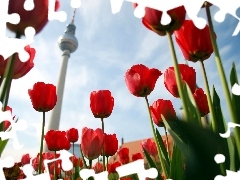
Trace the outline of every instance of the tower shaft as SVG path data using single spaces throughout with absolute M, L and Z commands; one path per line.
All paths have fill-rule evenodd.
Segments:
M 48 129 L 51 130 L 58 130 L 59 128 L 61 113 L 62 105 L 64 90 L 66 75 L 67 71 L 68 61 L 70 57 L 70 51 L 68 50 L 64 50 L 62 56 L 63 57 L 62 62 L 60 73 L 57 86 L 57 97 L 58 97 L 56 105 L 53 110 L 50 119 Z

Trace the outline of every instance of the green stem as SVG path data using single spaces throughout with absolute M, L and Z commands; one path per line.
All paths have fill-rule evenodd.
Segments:
M 107 160 L 107 164 L 106 162 L 107 166 L 106 164 L 106 170 L 108 170 L 108 155 L 106 158 Z
M 92 167 L 92 160 L 89 160 L 89 169 L 93 168 Z
M 57 178 L 56 173 L 56 161 L 54 161 L 54 179 L 56 180 L 56 176 Z M 54 151 L 54 157 L 56 160 L 56 151 Z
M 101 119 L 102 124 L 103 138 L 103 145 L 102 149 L 103 163 L 103 168 L 104 172 L 106 168 L 105 165 L 105 152 L 104 147 L 105 143 L 104 140 L 105 142 L 104 133 L 104 122 L 102 117 Z
M 159 158 L 161 165 L 163 173 L 166 178 L 168 178 L 168 175 L 165 164 L 163 160 L 160 148 L 158 144 L 157 138 L 153 123 L 152 118 L 151 112 L 150 111 L 150 107 L 147 96 L 145 96 L 145 98 L 148 110 L 150 122 L 151 126 L 155 141 L 158 153 Z
M 3 110 L 6 109 L 6 103 L 4 103 L 5 98 L 6 98 L 8 88 L 8 84 L 10 83 L 12 78 L 10 77 L 12 77 L 14 65 L 16 53 L 12 55 L 10 59 L 9 57 L 7 64 L 2 81 L 0 89 L 0 102 L 2 102 L 3 104 Z M 0 131 L 4 131 L 3 126 L 3 122 L 1 122 L 0 125 Z
M 74 173 L 74 141 L 73 144 L 73 151 L 72 164 L 73 164 L 72 175 Z M 73 176 L 72 176 L 72 180 L 73 180 Z
M 11 87 L 12 79 L 11 79 L 7 86 L 7 88 L 4 100 L 3 105 L 3 110 L 5 111 L 8 104 L 9 96 Z
M 164 127 L 165 135 L 166 145 L 167 147 L 166 148 L 168 153 L 168 157 L 170 160 L 170 156 L 169 158 L 170 155 L 169 152 L 170 154 L 169 149 L 169 144 L 168 140 L 167 131 L 165 125 L 162 127 Z
M 38 173 L 41 174 L 42 173 L 41 168 L 42 170 L 42 158 L 43 144 L 44 131 L 45 123 L 45 112 L 43 112 L 43 117 L 42 130 L 41 139 L 40 152 L 39 165 L 38 169 Z
M 228 107 L 232 121 L 237 124 L 240 124 L 240 122 L 238 122 L 235 112 L 235 107 L 232 105 L 231 98 L 227 82 L 221 59 L 216 41 L 214 30 L 212 22 L 210 10 L 208 4 L 206 7 L 206 12 L 209 26 L 210 32 L 211 41 L 213 46 L 213 48 L 215 55 L 215 59 L 219 74 L 223 88 L 225 95 Z M 240 128 L 234 128 L 234 132 L 236 140 L 237 149 L 238 151 L 238 156 L 240 159 Z M 206 2 L 205 3 L 206 5 Z
M 16 53 L 15 53 L 11 56 L 12 57 L 8 59 L 7 65 L 5 69 L 3 77 L 1 77 L 0 95 L 0 102 L 4 103 L 3 102 L 5 97 L 6 97 L 6 93 L 8 85 L 10 82 L 11 81 L 14 68 L 15 59 Z M 0 131 L 4 131 L 3 122 L 1 122 L 0 125 Z M 20 39 L 21 34 L 20 33 L 16 33 L 16 38 Z
M 214 132 L 218 132 L 217 128 L 217 124 L 216 120 L 217 122 L 215 111 L 213 105 L 211 96 L 210 92 L 209 85 L 206 72 L 205 67 L 203 61 L 200 60 L 200 63 L 202 71 L 204 82 L 205 87 L 206 91 L 208 104 L 209 106 L 211 119 L 212 127 Z
M 170 48 L 173 61 L 174 65 L 174 70 L 177 84 L 179 95 L 182 101 L 184 111 L 186 119 L 187 121 L 189 118 L 189 113 L 188 109 L 187 102 L 183 94 L 183 90 L 182 81 L 180 76 L 180 72 L 179 68 L 176 54 L 172 38 L 171 34 L 167 31 L 166 30 L 166 34 L 168 38 Z
M 80 146 L 80 154 L 81 154 L 84 167 L 85 168 L 87 168 L 86 161 L 85 161 L 83 153 L 82 154 L 81 143 Z

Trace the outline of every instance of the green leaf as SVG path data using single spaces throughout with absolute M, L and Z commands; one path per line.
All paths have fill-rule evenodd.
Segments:
M 182 154 L 180 150 L 174 142 L 173 147 L 172 156 L 170 166 L 170 178 L 174 180 L 176 179 L 181 180 L 184 178 L 183 175 L 184 174 L 183 167 L 184 167 L 183 158 Z
M 79 172 L 80 174 L 80 169 L 79 164 L 80 160 L 78 158 L 78 162 L 75 168 L 74 179 L 76 179 L 81 176 L 80 175 Z
M 213 85 L 213 106 L 216 116 L 215 124 L 216 132 L 219 133 L 225 133 L 226 131 L 226 123 L 222 113 L 220 101 L 220 99 Z M 226 165 L 227 169 L 230 169 L 230 156 L 234 157 L 233 156 L 233 153 L 231 156 L 232 151 L 229 151 L 228 144 L 228 140 L 224 138 L 223 139 L 224 147 L 227 152 L 228 150 L 228 154 L 226 154 Z
M 187 102 L 187 106 L 189 114 L 189 118 L 188 121 L 189 121 L 201 124 L 201 119 L 200 114 L 196 105 L 194 98 L 190 89 L 188 85 L 186 84 L 188 83 L 184 83 L 183 89 L 183 93 Z
M 168 157 L 168 153 L 165 147 L 164 143 L 162 139 L 162 137 L 159 132 L 157 128 L 156 129 L 157 142 L 160 147 L 160 148 L 162 155 L 163 159 L 164 159 L 167 170 L 169 173 L 170 162 Z
M 239 109 L 240 105 L 240 96 L 239 96 L 232 94 L 232 103 L 234 107 L 236 116 L 238 122 L 236 123 L 240 124 L 240 113 Z M 235 83 L 239 84 L 238 81 L 237 74 L 235 66 L 235 65 L 233 62 L 232 68 L 230 74 L 230 78 L 231 88 Z
M 148 163 L 151 168 L 156 168 L 158 170 L 158 168 L 157 167 L 150 156 L 147 151 L 143 148 L 143 151 Z M 159 171 L 158 172 L 158 175 L 156 179 L 159 180 L 163 180 L 161 175 Z
M 82 152 L 81 145 L 80 143 L 80 153 L 82 157 L 83 164 L 84 168 L 87 168 L 86 162 L 84 156 Z
M 234 135 L 231 135 L 230 138 L 227 138 L 232 140 L 231 143 L 232 141 L 232 146 L 231 146 L 233 150 L 234 153 L 233 154 L 234 156 L 232 160 L 231 158 L 231 162 L 233 161 L 234 163 L 232 168 L 231 166 L 231 170 L 236 172 L 238 171 L 240 166 L 239 157 L 237 151 L 238 153 L 237 149 L 237 145 L 236 144 Z
M 163 120 L 165 125 L 172 136 L 174 141 L 181 151 L 184 156 L 185 163 L 185 167 L 184 176 L 186 180 L 192 180 L 194 177 L 194 180 L 213 180 L 216 176 L 221 174 L 220 166 L 214 160 L 215 154 L 222 154 L 226 157 L 228 152 L 225 150 L 223 138 L 218 135 L 210 130 L 204 128 L 193 122 L 177 120 L 173 121 L 167 121 Z
M 5 149 L 6 146 L 9 140 L 10 139 L 5 139 L 7 140 L 2 140 L 4 141 L 0 140 L 0 154 L 2 154 L 4 149 Z

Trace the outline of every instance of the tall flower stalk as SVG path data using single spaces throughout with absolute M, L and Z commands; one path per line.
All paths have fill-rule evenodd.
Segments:
M 154 138 L 156 145 L 158 153 L 158 155 L 160 162 L 163 173 L 166 178 L 168 177 L 168 175 L 166 167 L 163 159 L 161 153 L 160 146 L 159 148 L 157 137 L 154 126 L 151 113 L 150 108 L 149 102 L 147 96 L 145 96 L 145 99 L 147 106 L 149 116 L 150 124 Z
M 215 56 L 215 60 L 219 74 L 223 88 L 227 103 L 231 118 L 234 123 L 240 124 L 240 123 L 237 119 L 235 112 L 235 108 L 232 103 L 231 98 L 231 97 L 225 74 L 222 63 L 221 58 L 216 40 L 214 37 L 214 29 L 212 21 L 211 16 L 209 5 L 207 2 L 205 2 L 207 18 L 210 29 L 210 33 L 211 41 L 212 43 Z M 237 148 L 239 158 L 240 156 L 240 129 L 238 128 L 234 128 L 234 130 Z
M 104 121 L 102 117 L 101 119 L 102 127 L 103 137 L 103 145 L 102 149 L 103 163 L 103 170 L 105 171 L 106 170 L 105 157 L 105 151 L 104 146 L 105 142 L 104 141 L 105 141 L 104 130 Z
M 216 121 L 217 121 L 215 111 L 213 105 L 211 96 L 210 92 L 209 87 L 207 76 L 205 68 L 203 61 L 200 60 L 200 63 L 202 71 L 204 81 L 207 97 L 208 103 L 210 111 L 211 121 L 213 131 L 218 132 L 217 130 Z
M 40 150 L 39 163 L 38 170 L 38 174 L 41 174 L 42 173 L 41 169 L 42 171 L 42 159 L 43 145 L 44 132 L 45 122 L 45 112 L 43 112 L 43 119 L 42 126 L 41 139 Z M 54 168 L 54 173 L 55 171 L 55 166 Z
M 180 97 L 182 101 L 184 113 L 185 113 L 185 116 L 188 121 L 189 117 L 189 114 L 186 98 L 183 94 L 183 88 L 180 75 L 180 70 L 179 70 L 177 58 L 173 42 L 171 34 L 167 31 L 166 32 L 166 36 L 167 34 L 169 44 L 172 57 L 174 65 L 174 70 L 176 78 L 177 85 Z

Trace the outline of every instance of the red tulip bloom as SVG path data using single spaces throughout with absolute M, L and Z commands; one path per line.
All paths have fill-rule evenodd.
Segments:
M 185 20 L 185 21 L 182 27 L 178 30 L 174 32 L 176 40 L 186 60 L 196 62 L 200 60 L 201 61 L 205 60 L 209 58 L 213 52 L 213 49 L 211 41 L 210 34 L 209 26 L 207 24 L 204 29 L 198 29 L 194 24 L 192 20 Z
M 159 70 L 154 68 L 150 69 L 144 65 L 140 64 L 132 66 L 129 70 L 128 69 L 125 75 L 125 81 L 128 88 L 130 92 L 131 93 L 136 96 L 139 97 L 144 97 L 150 94 L 153 90 L 155 86 L 157 79 L 163 74 Z
M 9 121 L 3 121 L 3 128 L 5 132 L 9 127 L 11 124 Z M 8 106 L 6 107 L 6 111 L 10 111 L 12 115 L 12 108 Z M 14 120 L 15 115 L 13 118 Z
M 162 25 L 161 23 L 162 15 L 162 11 L 158 11 L 158 10 L 146 7 L 145 8 L 145 15 L 142 19 L 142 24 L 143 22 L 144 26 L 153 31 L 159 35 L 162 36 L 166 35 L 166 31 L 168 31 L 172 34 L 173 32 L 181 27 L 185 19 L 186 13 L 185 7 L 181 6 L 179 7 L 178 7 L 168 11 L 167 12 L 171 19 L 171 22 L 167 25 Z M 135 8 L 139 5 L 136 3 L 134 3 L 134 8 Z
M 90 107 L 93 114 L 95 118 L 106 118 L 110 116 L 112 112 L 114 104 L 114 98 L 112 96 L 110 91 L 108 90 L 98 90 L 100 91 L 95 91 L 91 92 L 90 97 Z
M 196 88 L 196 74 L 195 69 L 185 64 L 179 64 L 179 68 L 182 81 L 182 83 L 184 83 L 186 82 L 190 88 L 193 94 Z M 178 98 L 179 97 L 179 93 L 178 91 L 176 79 L 174 69 L 174 67 L 170 67 L 165 71 L 164 76 L 164 83 L 166 88 L 173 96 Z
M 65 150 L 69 150 L 70 148 L 70 143 L 67 138 L 66 136 L 66 132 L 62 131 L 54 130 L 50 130 L 46 133 L 45 138 L 44 136 L 48 149 L 48 150 L 53 151 L 57 151 L 65 149 Z
M 59 160 L 49 163 L 48 167 L 49 165 L 49 173 L 53 175 L 54 175 L 54 168 L 56 172 L 55 171 L 56 175 L 60 175 L 61 173 L 62 168 L 61 167 L 61 160 Z
M 104 148 L 105 156 L 112 156 L 117 152 L 118 148 L 118 141 L 116 137 L 116 134 L 111 134 L 113 135 L 109 134 L 109 135 L 104 133 Z
M 122 165 L 121 164 L 121 163 L 117 161 L 118 162 L 111 163 L 113 164 L 108 164 L 108 168 L 107 169 L 109 174 L 112 173 L 117 173 L 116 168 Z
M 54 159 L 54 153 L 48 152 L 46 152 L 42 154 L 43 159 L 42 160 L 42 171 L 46 170 L 45 169 L 43 161 L 47 159 L 47 160 L 51 160 Z M 39 170 L 38 169 L 39 162 L 39 158 L 40 154 L 38 153 L 36 157 L 32 159 L 32 165 L 35 171 Z M 61 154 L 56 154 L 56 158 L 58 158 L 60 155 Z
M 163 115 L 166 120 L 170 120 L 174 118 L 176 118 L 176 113 L 173 106 L 171 101 L 169 100 L 158 99 L 158 100 L 154 102 L 150 108 L 151 114 L 154 122 L 157 126 L 162 127 L 164 125 L 163 122 L 161 115 Z
M 79 137 L 78 132 L 78 130 L 74 128 L 69 129 L 67 132 L 66 132 L 68 140 L 73 143 L 77 142 Z
M 202 117 L 208 114 L 209 112 L 209 108 L 208 104 L 207 97 L 202 88 L 197 88 L 199 89 L 196 89 L 193 95 L 197 106 L 201 115 L 201 117 Z
M 26 46 L 25 49 L 27 53 L 28 53 L 30 57 L 26 62 L 22 62 L 18 56 L 17 55 L 14 63 L 14 67 L 13 70 L 12 79 L 17 79 L 22 77 L 28 73 L 34 66 L 33 59 L 34 61 L 35 54 L 36 52 L 34 48 L 30 48 L 30 46 Z M 10 59 L 5 60 L 1 55 L 0 58 L 0 76 L 3 76 L 4 74 L 5 68 L 6 70 L 7 63 L 9 60 Z
M 79 159 L 74 155 L 69 158 L 72 163 L 73 161 L 73 167 L 76 167 L 78 165 L 79 161 Z
M 50 84 L 46 84 L 43 82 L 38 82 L 36 83 L 35 83 L 32 90 L 30 89 L 29 88 L 28 93 L 32 102 L 33 108 L 37 111 L 42 112 L 46 112 L 52 110 L 56 104 L 57 100 L 56 88 L 54 85 Z
M 103 172 L 103 164 L 99 162 L 95 162 L 97 163 L 93 166 L 93 168 L 96 174 L 99 173 Z
M 143 159 L 143 157 L 141 153 L 136 153 L 132 155 L 132 161 L 137 161 L 135 160 Z
M 158 155 L 157 146 L 156 148 L 156 143 L 150 139 L 146 139 L 148 140 L 143 140 L 141 144 L 141 147 L 145 149 L 149 154 L 150 155 L 154 157 Z
M 122 148 L 118 151 L 118 155 L 121 163 L 124 164 L 125 164 L 129 163 L 130 159 L 129 158 L 129 149 L 127 148 Z
M 102 151 L 103 143 L 103 138 L 104 136 L 102 130 L 98 128 L 98 129 L 95 130 L 85 127 L 82 129 L 81 144 L 81 148 L 84 156 L 90 160 L 91 160 L 95 159 L 99 157 Z
M 30 159 L 31 159 L 29 154 L 26 154 L 22 156 L 21 161 L 22 166 L 27 165 L 25 164 L 30 164 Z
M 24 30 L 29 26 L 34 28 L 36 32 L 37 33 L 41 31 L 48 21 L 48 0 L 34 0 L 34 9 L 29 11 L 25 10 L 24 7 L 25 0 L 16 0 L 18 1 L 13 0 L 9 0 L 9 4 L 8 11 L 9 14 L 15 13 L 19 14 L 20 18 L 20 22 L 17 24 L 13 24 L 7 23 L 7 27 L 12 31 L 19 34 L 24 35 Z M 55 11 L 59 10 L 60 4 L 59 0 L 56 0 L 55 3 Z

